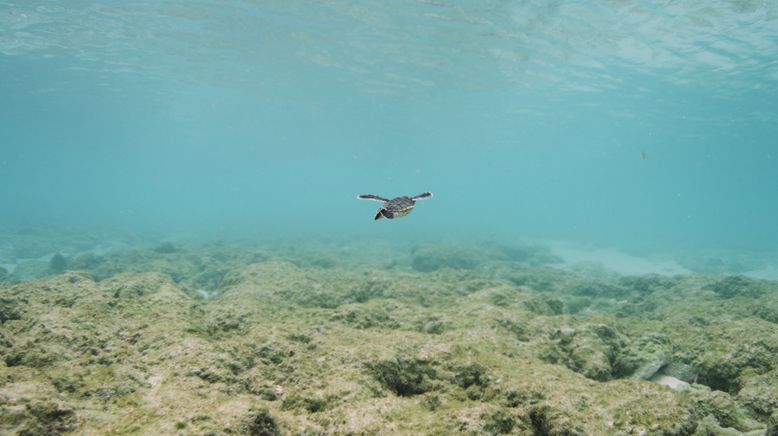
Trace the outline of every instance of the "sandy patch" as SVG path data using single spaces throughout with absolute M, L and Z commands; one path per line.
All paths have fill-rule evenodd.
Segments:
M 593 264 L 598 265 L 608 271 L 626 275 L 660 274 L 669 276 L 681 274 L 688 274 L 692 272 L 674 261 L 663 259 L 651 259 L 634 256 L 612 248 L 603 248 L 589 249 L 563 243 L 551 243 L 549 245 L 554 254 L 562 258 L 564 262 L 560 267 L 565 268 L 574 268 L 583 264 Z

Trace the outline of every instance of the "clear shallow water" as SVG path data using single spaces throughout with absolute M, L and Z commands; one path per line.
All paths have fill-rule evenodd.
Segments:
M 665 434 L 773 433 L 778 427 L 778 299 L 778 209 L 775 198 L 778 119 L 778 6 L 768 1 L 607 1 L 547 2 L 299 1 L 0 1 L 0 403 L 0 433 L 52 434 L 65 432 L 166 434 L 393 433 L 643 434 L 650 430 Z M 377 204 L 357 201 L 356 194 L 411 195 L 430 190 L 436 195 L 403 220 L 373 222 Z
M 319 236 L 336 234 L 407 240 L 421 235 L 434 239 L 458 235 L 555 239 L 622 249 L 666 252 L 719 250 L 770 251 L 778 247 L 778 208 L 774 199 L 778 170 L 778 6 L 768 1 L 716 1 L 692 6 L 679 2 L 379 2 L 226 2 L 0 1 L 0 197 L 4 199 L 0 220 L 5 226 L 71 227 L 183 237 L 282 234 Z M 401 222 L 372 222 L 375 204 L 355 201 L 356 194 L 403 195 L 427 190 L 436 194 Z

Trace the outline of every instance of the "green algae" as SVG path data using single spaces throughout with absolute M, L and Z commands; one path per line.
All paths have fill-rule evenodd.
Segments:
M 756 297 L 763 295 L 765 291 L 759 281 L 742 276 L 735 275 L 733 276 L 727 276 L 705 286 L 706 289 L 710 289 L 722 298 L 732 298 L 737 296 Z
M 548 316 L 559 315 L 564 312 L 564 303 L 560 300 L 550 296 L 544 295 L 542 296 L 537 296 L 523 302 L 524 307 L 531 312 L 538 315 L 544 315 Z
M 403 357 L 394 357 L 396 358 L 367 363 L 366 368 L 369 374 L 373 377 L 385 388 L 400 396 L 412 396 L 424 393 L 431 390 L 434 387 L 432 381 L 435 380 L 437 373 L 435 369 L 428 360 L 420 359 L 415 359 Z
M 273 436 L 280 435 L 281 433 L 275 420 L 267 409 L 261 409 L 260 410 L 251 412 L 246 418 L 242 429 L 248 434 L 252 436 Z
M 763 432 L 775 424 L 778 325 L 769 318 L 777 285 L 767 281 L 745 282 L 695 275 L 669 278 L 655 275 L 625 277 L 559 270 L 547 266 L 538 248 L 523 253 L 492 246 L 455 254 L 472 260 L 436 258 L 436 267 L 422 271 L 413 267 L 414 257 L 448 248 L 430 246 L 397 256 L 391 270 L 366 263 L 361 268 L 345 268 L 351 260 L 328 253 L 275 253 L 267 248 L 192 247 L 176 243 L 174 249 L 144 250 L 68 259 L 68 269 L 82 265 L 88 273 L 67 272 L 48 279 L 19 284 L 0 284 L 0 399 L 2 432 L 257 434 L 311 433 L 444 434 L 704 434 L 708 432 Z M 656 372 L 693 382 L 690 390 L 680 392 L 647 380 Z M 207 299 L 191 289 L 202 284 L 210 289 Z M 316 266 L 317 256 L 332 260 Z
M 21 319 L 23 312 L 22 306 L 24 302 L 19 300 L 15 298 L 4 297 L 0 297 L 0 324 L 4 323 L 10 320 L 16 320 Z

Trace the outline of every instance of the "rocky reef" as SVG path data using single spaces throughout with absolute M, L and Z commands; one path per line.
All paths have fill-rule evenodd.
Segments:
M 376 261 L 354 262 L 349 251 L 168 243 L 105 254 L 82 254 L 40 263 L 42 279 L 0 282 L 0 433 L 7 434 L 320 434 L 411 434 L 644 435 L 775 434 L 778 424 L 778 283 L 735 275 L 631 276 L 556 268 L 559 259 L 542 247 L 487 244 L 472 250 L 430 245 L 400 248 Z

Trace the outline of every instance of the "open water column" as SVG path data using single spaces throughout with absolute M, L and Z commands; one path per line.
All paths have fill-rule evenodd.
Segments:
M 0 434 L 249 434 L 778 435 L 778 207 L 774 197 L 778 174 L 778 2 L 753 0 L 669 1 L 270 0 L 0 0 Z

